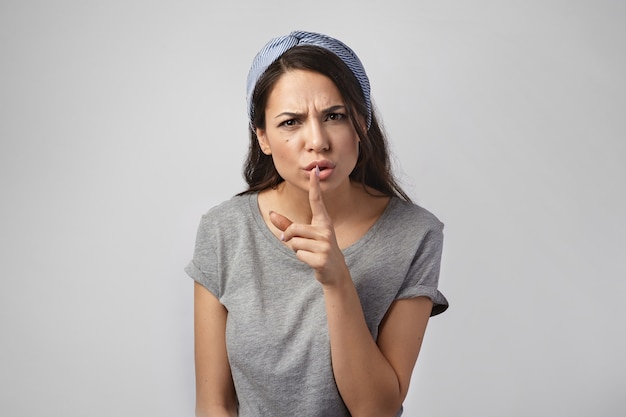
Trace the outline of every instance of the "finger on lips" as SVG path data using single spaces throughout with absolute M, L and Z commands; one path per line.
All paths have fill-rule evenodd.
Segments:
M 321 195 L 319 176 L 320 171 L 319 166 L 315 166 L 311 171 L 309 193 L 309 199 L 313 216 L 314 217 L 319 214 L 323 214 L 325 211 L 325 207 Z M 293 223 L 290 219 L 274 211 L 270 211 L 269 214 L 270 220 L 275 227 L 281 231 L 280 240 L 283 241 L 290 240 L 285 236 L 285 232 Z M 290 234 L 294 234 L 292 230 Z
M 319 176 L 320 170 L 318 165 L 311 171 L 309 187 L 309 199 L 310 205 L 314 219 L 318 215 L 325 213 L 325 206 L 322 197 L 321 193 Z

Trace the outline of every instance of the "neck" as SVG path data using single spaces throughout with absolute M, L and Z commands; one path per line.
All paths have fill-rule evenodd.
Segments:
M 359 184 L 354 184 L 347 180 L 343 185 L 335 189 L 328 191 L 322 190 L 322 198 L 328 214 L 334 224 L 355 212 L 354 206 L 358 200 L 357 194 L 363 190 Z M 301 189 L 284 182 L 277 188 L 277 194 L 282 204 L 290 213 L 293 221 L 304 223 L 310 223 L 312 216 L 309 200 L 308 190 Z

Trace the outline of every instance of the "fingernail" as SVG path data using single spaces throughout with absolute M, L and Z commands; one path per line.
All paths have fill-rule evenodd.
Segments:
M 285 240 L 285 236 L 283 231 L 280 236 L 280 240 L 283 241 Z
M 315 172 L 316 176 L 319 177 L 320 175 L 320 170 L 318 165 L 316 165 Z

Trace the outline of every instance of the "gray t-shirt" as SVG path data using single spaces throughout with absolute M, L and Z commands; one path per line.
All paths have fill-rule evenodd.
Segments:
M 311 268 L 296 258 L 295 253 L 276 238 L 267 226 L 258 208 L 257 193 L 235 197 L 213 208 L 203 216 L 199 226 L 193 258 L 185 269 L 186 273 L 214 294 L 227 309 L 226 341 L 229 360 L 239 403 L 239 416 L 306 417 L 338 417 L 350 415 L 339 394 L 332 372 L 329 339 L 323 294 Z M 433 302 L 432 316 L 441 313 L 448 307 L 448 302 L 437 289 L 443 238 L 443 224 L 431 213 L 416 205 L 392 198 L 381 217 L 363 237 L 343 251 L 345 259 L 360 298 L 368 327 L 374 339 L 378 337 L 378 327 L 393 300 L 427 295 Z

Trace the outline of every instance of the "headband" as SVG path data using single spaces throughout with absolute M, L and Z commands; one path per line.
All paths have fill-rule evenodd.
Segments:
M 281 57 L 285 52 L 293 47 L 300 45 L 308 45 L 321 47 L 328 50 L 336 55 L 344 62 L 354 75 L 359 82 L 367 107 L 367 128 L 369 129 L 372 116 L 370 94 L 370 84 L 362 64 L 355 52 L 342 42 L 329 36 L 317 33 L 302 31 L 293 31 L 289 35 L 273 38 L 258 52 L 254 59 L 247 78 L 247 106 L 250 123 L 252 123 L 254 115 L 254 110 L 252 104 L 252 96 L 257 83 L 259 79 L 271 64 Z

